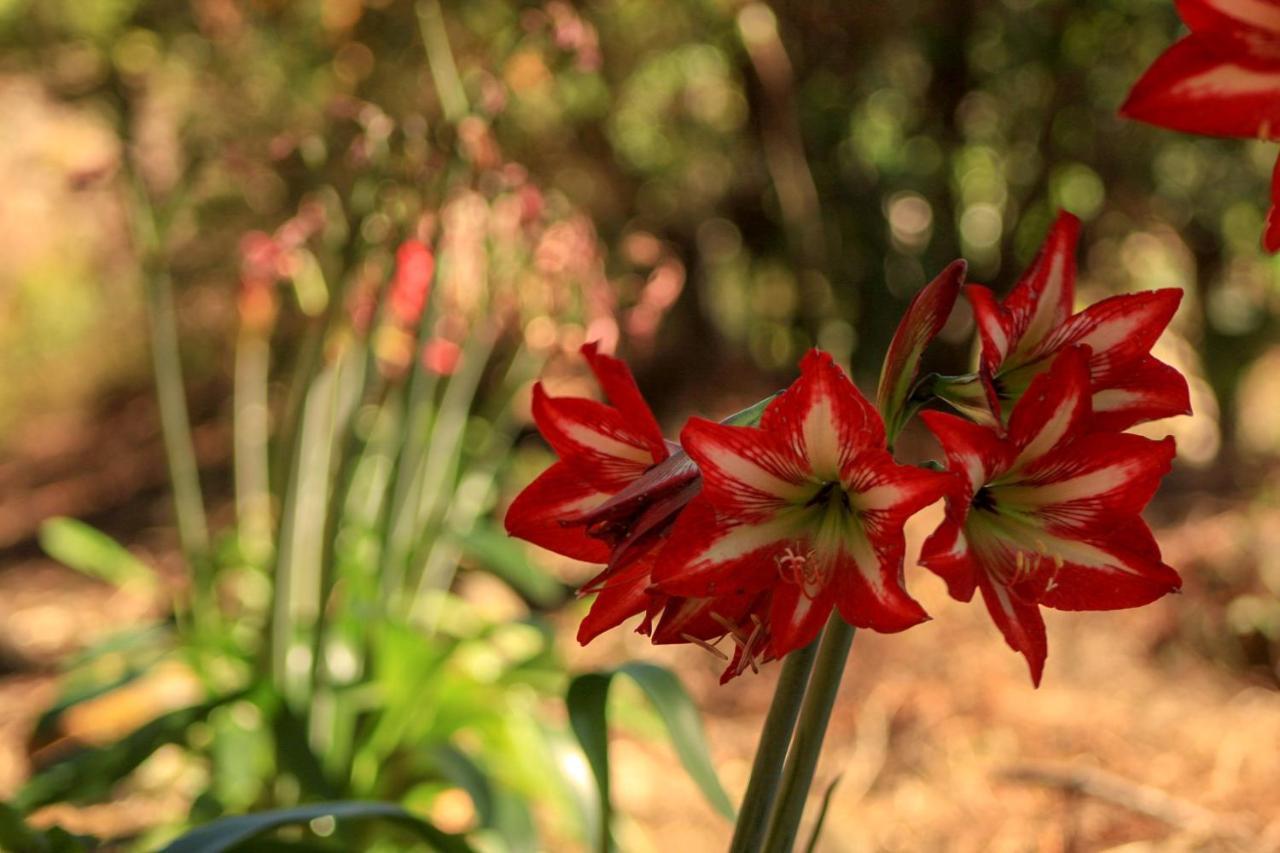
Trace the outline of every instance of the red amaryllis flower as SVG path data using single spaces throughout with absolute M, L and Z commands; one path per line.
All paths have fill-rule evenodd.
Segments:
M 980 377 L 984 399 L 960 407 L 977 420 L 995 424 L 1059 352 L 1073 345 L 1086 345 L 1091 351 L 1089 362 L 1096 428 L 1120 430 L 1141 422 L 1190 412 L 1188 387 L 1180 372 L 1150 356 L 1150 349 L 1175 314 L 1183 293 L 1174 288 L 1113 296 L 1073 315 L 1076 246 L 1079 230 L 1079 220 L 1065 212 L 1059 214 L 1036 260 L 1005 299 L 999 303 L 988 288 L 972 284 L 963 289 L 974 310 L 982 345 Z
M 573 524 L 628 487 L 658 463 L 666 460 L 677 446 L 666 441 L 624 362 L 599 353 L 595 342 L 582 346 L 582 353 L 612 405 L 581 398 L 548 396 L 540 382 L 533 387 L 532 415 L 540 433 L 557 453 L 560 459 L 528 486 L 512 503 L 505 520 L 508 533 L 557 553 L 589 562 L 607 563 L 613 544 L 590 534 L 585 524 Z
M 1178 573 L 1162 562 L 1156 541 L 1139 515 L 1170 466 L 1175 450 L 1173 438 L 1156 441 L 1125 433 L 1092 431 L 1088 351 L 1074 346 L 1059 355 L 1048 372 L 1038 375 L 1012 411 L 1007 435 L 942 412 L 924 412 L 921 416 L 942 445 L 957 488 L 948 498 L 946 520 L 923 546 L 921 562 L 945 580 L 953 597 L 966 601 L 980 588 L 988 610 L 1010 646 L 1027 658 L 1033 681 L 1038 685 L 1048 649 L 1039 606 L 1064 610 L 1107 610 L 1141 606 L 1180 588 Z
M 582 589 L 583 594 L 599 593 L 580 629 L 579 640 L 584 643 L 639 612 L 656 616 L 669 601 L 649 591 L 652 553 L 668 532 L 675 516 L 698 491 L 698 471 L 676 444 L 666 441 L 624 362 L 599 353 L 595 343 L 587 343 L 581 351 L 613 406 L 586 399 L 549 397 L 539 383 L 535 385 L 532 410 L 536 426 L 561 458 L 516 497 L 504 520 L 509 533 L 560 554 L 589 562 L 609 563 L 605 570 Z
M 902 587 L 905 519 L 944 494 L 946 475 L 896 464 L 885 448 L 885 433 L 879 415 L 828 355 L 814 350 L 801 361 L 801 377 L 766 408 L 758 428 L 725 425 L 694 418 L 684 428 L 680 442 L 702 471 L 702 493 L 680 515 L 653 572 L 658 590 L 669 595 L 757 603 L 756 594 L 767 594 L 768 610 L 755 634 L 769 638 L 762 648 L 747 650 L 763 658 L 779 657 L 812 641 L 835 607 L 850 624 L 885 632 L 901 631 L 929 618 Z
M 1185 133 L 1275 140 L 1280 132 L 1280 4 L 1272 0 L 1178 0 L 1177 9 L 1191 32 L 1160 56 L 1133 88 L 1120 111 L 1126 117 Z M 1280 251 L 1280 160 L 1272 180 L 1271 204 L 1263 241 L 1267 252 Z
M 895 333 L 884 360 L 877 392 L 877 406 L 884 420 L 888 437 L 896 436 L 911 412 L 910 399 L 924 351 L 944 326 L 953 308 L 967 271 L 967 262 L 957 259 L 913 298 Z

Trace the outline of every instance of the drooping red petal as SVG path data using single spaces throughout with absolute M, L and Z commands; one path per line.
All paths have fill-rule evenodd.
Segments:
M 1267 216 L 1263 239 L 1263 245 L 1266 252 L 1275 253 L 1280 250 L 1280 158 L 1278 158 L 1273 171 L 1271 187 L 1271 204 Z
M 532 412 L 539 431 L 565 464 L 570 466 L 595 487 L 603 491 L 616 492 L 641 475 L 648 467 L 666 457 L 665 446 L 660 457 L 656 458 L 647 438 L 636 431 L 616 409 L 595 401 L 569 397 L 551 398 L 539 382 L 533 388 Z
M 621 360 L 598 352 L 598 343 L 593 341 L 583 345 L 581 351 L 607 398 L 620 413 L 636 435 L 645 440 L 655 462 L 666 458 L 668 449 L 660 428 L 650 408 L 643 398 L 628 366 Z
M 991 428 L 977 425 L 948 413 L 927 410 L 920 415 L 941 446 L 945 454 L 948 469 L 960 478 L 964 501 L 969 501 L 975 491 L 999 473 L 1007 469 L 1012 460 L 1013 449 Z
M 1047 653 L 1047 642 L 1043 620 L 1037 604 L 1021 599 L 1006 587 L 983 574 L 979 579 L 984 601 L 993 620 L 1010 647 L 1023 655 L 1027 662 L 1034 686 L 1039 686 Z
M 504 518 L 507 533 L 559 554 L 584 561 L 603 563 L 609 559 L 609 548 L 602 541 L 588 537 L 584 526 L 564 526 L 564 522 L 601 503 L 609 497 L 609 493 L 598 490 L 579 476 L 578 472 L 562 462 L 557 462 L 545 471 L 517 496 Z
M 925 541 L 921 549 L 920 563 L 945 581 L 949 593 L 954 599 L 967 602 L 971 600 L 977 585 L 977 570 L 963 533 L 963 521 L 966 513 L 963 508 L 954 512 L 950 511 L 942 523 Z
M 1149 355 L 1116 376 L 1106 384 L 1095 383 L 1092 404 L 1094 415 L 1091 428 L 1100 431 L 1121 431 L 1137 424 L 1173 416 L 1192 414 L 1187 380 L 1179 371 Z
M 967 263 L 961 259 L 953 262 L 913 298 L 895 332 L 883 364 L 877 392 L 877 405 L 887 424 L 893 428 L 897 426 L 904 405 L 918 374 L 920 361 L 924 351 L 941 330 L 949 317 L 967 272 Z
M 795 449 L 779 434 L 761 428 L 730 426 L 695 417 L 690 419 L 681 433 L 681 443 L 701 471 L 704 496 L 721 511 L 749 517 L 760 517 L 771 514 L 786 505 L 803 499 L 811 488 L 809 467 L 805 458 L 797 455 Z
M 1169 288 L 1114 296 L 1096 303 L 1068 320 L 1039 349 L 1044 356 L 1071 345 L 1084 345 L 1091 349 L 1090 368 L 1094 385 L 1104 386 L 1123 377 L 1126 371 L 1143 359 L 1168 325 L 1178 308 L 1183 294 L 1180 289 Z
M 1049 370 L 1035 377 L 1012 411 L 1009 424 L 1009 438 L 1018 454 L 1013 464 L 1015 468 L 1032 464 L 1079 434 L 1089 420 L 1091 400 L 1088 363 L 1089 353 L 1085 347 L 1070 347 L 1057 356 Z
M 1123 433 L 1093 433 L 1078 438 L 1056 452 L 1046 455 L 1023 469 L 1017 483 L 998 487 L 998 499 L 1002 507 L 1009 506 L 1031 513 L 1052 532 L 1069 536 L 1074 532 L 1097 532 L 1128 523 L 1142 511 L 1154 494 L 1162 477 L 1170 470 L 1176 444 L 1171 437 L 1160 441 Z
M 1073 309 L 1076 272 L 1075 257 L 1080 225 L 1079 220 L 1072 214 L 1060 211 L 1034 261 L 1001 304 L 1010 324 L 1008 358 L 1021 363 L 1020 355 L 1032 352 L 1070 317 Z
M 580 644 L 585 645 L 602 633 L 616 627 L 631 617 L 650 610 L 655 605 L 655 598 L 648 590 L 650 583 L 651 563 L 638 561 L 623 572 L 615 574 L 602 586 L 588 584 L 586 589 L 598 589 L 596 597 L 587 615 L 579 625 L 577 639 Z
M 1280 5 L 1272 0 L 1177 0 L 1178 14 L 1194 33 L 1233 35 L 1243 41 L 1261 41 L 1280 44 Z
M 849 457 L 861 449 L 885 446 L 884 427 L 879 414 L 830 355 L 815 349 L 808 352 L 800 362 L 801 376 L 769 405 L 762 417 L 761 430 L 768 433 L 776 433 L 789 448 L 795 459 L 804 460 L 809 471 L 819 480 L 834 481 Z
M 1140 518 L 1134 517 L 1123 524 L 1118 524 L 1106 535 L 1087 538 L 1067 553 L 1040 600 L 1046 606 L 1061 610 L 1112 610 L 1142 606 L 1180 588 L 1181 580 L 1176 571 L 1162 562 L 1159 549 L 1147 525 Z
M 1126 117 L 1185 133 L 1250 138 L 1269 138 L 1280 125 L 1280 64 L 1251 57 L 1243 50 L 1225 54 L 1208 39 L 1192 34 L 1177 42 L 1156 60 L 1134 87 L 1120 111 Z
M 734 596 L 761 589 L 777 582 L 779 576 L 778 559 L 793 541 L 797 532 L 794 519 L 787 517 L 767 517 L 757 522 L 745 522 L 719 514 L 704 493 L 692 501 L 680 515 L 666 543 L 658 555 L 653 574 L 653 582 L 663 594 L 684 597 L 711 597 Z

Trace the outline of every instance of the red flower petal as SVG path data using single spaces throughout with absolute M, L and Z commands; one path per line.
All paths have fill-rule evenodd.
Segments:
M 596 597 L 587 615 L 579 625 L 577 641 L 584 646 L 600 634 L 617 626 L 631 617 L 647 611 L 662 601 L 649 593 L 651 566 L 650 562 L 637 562 L 623 572 L 615 574 L 602 586 L 587 585 L 586 589 L 599 589 Z
M 1166 328 L 1177 310 L 1183 295 L 1181 289 L 1170 288 L 1114 296 L 1098 302 L 1066 321 L 1039 349 L 1039 353 L 1046 355 L 1074 344 L 1088 346 L 1092 352 L 1090 367 L 1094 385 L 1105 386 L 1123 377 L 1126 372 L 1148 355 L 1151 348 Z
M 877 411 L 865 398 L 844 371 L 836 365 L 830 355 L 815 349 L 808 352 L 800 362 L 801 376 L 769 405 L 762 417 L 761 430 L 768 433 L 777 433 L 796 459 L 807 461 L 807 467 L 818 480 L 834 481 L 848 459 L 860 449 L 885 446 L 884 425 Z
M 885 633 L 900 632 L 929 619 L 928 613 L 902 588 L 902 550 L 880 553 L 868 543 L 861 547 L 856 547 L 840 552 L 833 567 L 835 602 L 843 618 L 852 625 Z
M 971 498 L 975 491 L 999 473 L 1007 469 L 1012 460 L 1012 448 L 997 435 L 993 429 L 975 424 L 948 413 L 927 410 L 920 415 L 942 447 L 950 470 L 960 478 L 965 503 Z
M 661 456 L 655 456 L 647 437 L 633 428 L 619 411 L 596 401 L 569 397 L 552 398 L 548 396 L 540 383 L 536 383 L 533 390 L 532 412 L 539 431 L 564 462 L 601 491 L 618 491 L 666 456 L 665 446 Z
M 1141 519 L 1134 517 L 1102 536 L 1089 538 L 1068 550 L 1041 599 L 1043 605 L 1062 610 L 1112 610 L 1142 606 L 1180 588 L 1181 580 L 1176 571 L 1162 562 L 1158 547 L 1148 527 Z
M 697 464 L 703 478 L 703 494 L 721 511 L 749 517 L 763 517 L 786 505 L 805 498 L 812 489 L 809 468 L 804 458 L 795 456 L 795 449 L 784 441 L 783 437 L 760 428 L 730 426 L 694 417 L 690 419 L 681 433 L 681 442 L 687 453 Z
M 877 394 L 877 405 L 891 431 L 895 433 L 904 406 L 919 371 L 919 363 L 925 349 L 947 322 L 966 274 L 967 264 L 962 259 L 953 262 L 913 298 L 894 335 L 883 364 Z
M 1048 371 L 1037 376 L 1015 406 L 1010 416 L 1009 438 L 1018 452 L 1013 467 L 1029 465 L 1077 436 L 1089 420 L 1091 395 L 1087 362 L 1089 357 L 1087 348 L 1071 347 L 1058 355 Z
M 1194 34 L 1177 42 L 1156 60 L 1134 87 L 1120 111 L 1126 117 L 1182 132 L 1218 136 L 1269 138 L 1280 125 L 1280 63 L 1264 61 L 1241 50 L 1231 53 L 1215 47 L 1210 40 Z
M 667 447 L 660 428 L 650 408 L 643 398 L 632 374 L 626 363 L 616 358 L 598 353 L 598 342 L 588 342 L 582 346 L 581 350 L 608 400 L 620 413 L 636 435 L 645 439 L 655 461 L 660 461 L 667 456 Z
M 785 517 L 777 519 L 767 517 L 758 523 L 738 521 L 717 513 L 705 493 L 692 501 L 679 516 L 666 544 L 659 554 L 653 573 L 654 583 L 663 594 L 684 597 L 715 597 L 732 596 L 762 589 L 776 582 L 779 576 L 777 559 L 793 541 L 794 521 Z
M 1034 261 L 1002 303 L 1003 311 L 1009 322 L 1009 336 L 1008 357 L 1020 363 L 1019 355 L 1032 352 L 1070 317 L 1073 309 L 1076 268 L 1075 257 L 1080 225 L 1079 220 L 1072 214 L 1060 211 Z M 993 372 L 997 365 L 989 365 Z
M 996 370 L 1003 363 L 1014 344 L 1013 336 L 1014 332 L 1012 321 L 992 292 L 983 285 L 966 285 L 963 290 L 966 297 L 972 307 L 982 346 L 982 364 L 989 370 Z
M 1024 656 L 1028 664 L 1033 684 L 1039 686 L 1047 653 L 1047 642 L 1043 620 L 1038 605 L 1020 598 L 1005 586 L 993 581 L 984 574 L 980 579 L 980 585 L 988 611 L 1010 647 Z
M 1000 503 L 1008 502 L 1032 513 L 1046 524 L 1048 531 L 1069 535 L 1074 531 L 1100 531 L 1132 522 L 1152 498 L 1162 477 L 1170 470 L 1176 444 L 1172 438 L 1156 441 L 1132 434 L 1094 433 L 1079 438 L 1057 452 L 1047 455 L 1025 468 L 1017 484 L 998 487 Z
M 948 516 L 936 530 L 926 539 L 921 549 L 920 563 L 945 581 L 949 593 L 954 599 L 967 602 L 971 600 L 977 585 L 978 568 L 974 563 L 962 530 L 963 521 L 967 508 L 967 498 L 962 509 L 953 512 L 950 505 Z
M 505 517 L 505 526 L 508 533 L 559 554 L 584 561 L 603 563 L 609 559 L 609 548 L 604 542 L 587 537 L 585 526 L 565 526 L 562 522 L 598 505 L 608 498 L 609 493 L 597 489 L 583 480 L 579 473 L 562 462 L 557 462 L 545 471 L 514 499 Z
M 1094 415 L 1091 428 L 1100 431 L 1121 431 L 1137 424 L 1172 416 L 1191 414 L 1188 385 L 1184 376 L 1174 368 L 1148 355 L 1104 385 L 1095 383 L 1092 404 Z
M 1280 43 L 1280 5 L 1266 0 L 1176 0 L 1179 15 L 1192 31 L 1201 34 L 1226 34 L 1236 36 L 1242 40 L 1258 39 Z
M 772 657 L 779 658 L 790 652 L 805 647 L 814 640 L 829 618 L 833 608 L 834 592 L 830 585 L 823 588 L 812 598 L 807 597 L 800 585 L 792 583 L 781 583 L 773 591 L 772 602 L 768 619 L 771 636 L 769 652 Z

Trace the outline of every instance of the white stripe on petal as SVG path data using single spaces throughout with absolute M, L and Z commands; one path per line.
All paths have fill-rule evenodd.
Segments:
M 807 459 L 814 474 L 820 480 L 829 481 L 837 479 L 840 466 L 840 449 L 838 445 L 834 410 L 826 393 L 816 393 L 801 425 Z M 822 392 L 827 391 L 825 387 L 819 386 Z
M 734 449 L 718 444 L 714 440 L 702 443 L 698 449 L 710 464 L 721 471 L 728 478 L 738 482 L 764 494 L 775 496 L 784 501 L 795 501 L 806 497 L 810 488 L 808 484 L 791 482 L 775 475 L 754 461 L 742 455 Z
M 637 447 L 604 434 L 583 424 L 565 420 L 561 425 L 566 435 L 572 440 L 583 446 L 607 456 L 648 465 L 654 461 L 652 452 L 646 448 Z
M 1204 5 L 1244 24 L 1280 35 L 1280 5 L 1266 0 L 1204 0 Z
M 1200 74 L 1189 76 L 1169 88 L 1170 93 L 1192 99 L 1215 100 L 1225 98 L 1253 96 L 1263 94 L 1274 94 L 1280 87 L 1280 72 L 1264 72 L 1234 64 L 1224 63 Z
M 889 484 L 874 487 L 850 496 L 855 501 L 859 511 L 875 511 L 891 509 L 901 503 L 904 498 L 904 491 L 900 486 Z
M 1016 468 L 1025 463 L 1039 458 L 1054 448 L 1067 432 L 1071 424 L 1076 402 L 1074 394 L 1063 398 L 1051 417 L 1019 454 L 1012 467 Z
M 734 560 L 771 545 L 780 543 L 793 537 L 797 530 L 797 519 L 794 514 L 781 513 L 759 522 L 744 524 L 732 528 L 709 544 L 706 549 L 692 560 L 691 564 L 716 564 Z
M 998 500 L 1011 502 L 1023 506 L 1041 506 L 1099 497 L 1125 485 L 1136 475 L 1142 473 L 1146 465 L 1145 459 L 1129 464 L 1120 464 L 1043 485 L 998 487 Z

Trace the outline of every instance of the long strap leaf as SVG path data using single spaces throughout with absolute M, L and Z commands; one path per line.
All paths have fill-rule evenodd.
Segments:
M 609 826 L 611 810 L 607 720 L 607 701 L 609 688 L 615 676 L 625 675 L 641 688 L 662 719 L 681 763 L 713 808 L 730 820 L 735 818 L 735 810 L 716 773 L 707 748 L 704 731 L 696 706 L 674 674 L 661 666 L 642 662 L 630 662 L 614 670 L 587 673 L 574 678 L 569 687 L 566 699 L 572 729 L 582 747 L 596 781 L 601 807 L 600 825 L 596 834 L 598 849 L 603 852 L 613 848 Z

